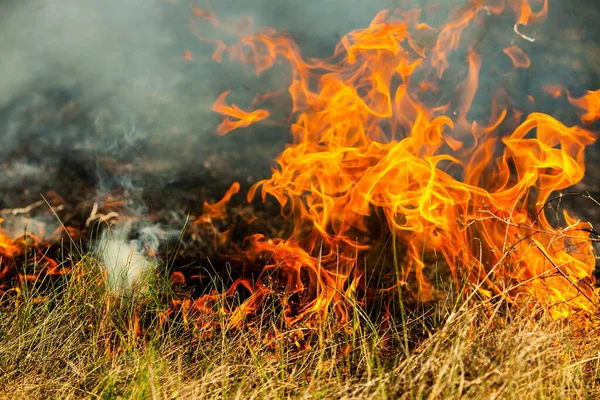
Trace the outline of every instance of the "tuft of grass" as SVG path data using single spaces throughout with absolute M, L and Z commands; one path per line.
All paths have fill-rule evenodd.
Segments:
M 481 398 L 592 398 L 600 395 L 600 331 L 590 318 L 580 321 L 553 321 L 533 306 L 517 310 L 500 301 L 495 303 L 476 300 L 461 303 L 441 301 L 414 311 L 403 308 L 397 317 L 373 318 L 356 304 L 347 323 L 341 324 L 333 316 L 324 320 L 308 319 L 288 328 L 278 325 L 274 309 L 265 309 L 240 329 L 227 330 L 217 314 L 212 330 L 203 330 L 181 315 L 173 314 L 165 321 L 172 294 L 165 278 L 153 277 L 142 295 L 117 296 L 107 291 L 103 282 L 103 267 L 90 256 L 83 256 L 72 272 L 41 291 L 35 285 L 22 287 L 2 303 L 0 323 L 0 398 L 116 399 L 279 398 L 343 399 L 358 398 L 396 399 Z

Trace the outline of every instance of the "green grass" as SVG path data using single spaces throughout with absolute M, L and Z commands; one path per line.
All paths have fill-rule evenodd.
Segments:
M 598 328 L 575 321 L 553 321 L 534 306 L 517 310 L 502 302 L 493 303 L 474 299 L 467 302 L 443 301 L 414 310 L 403 309 L 396 318 L 371 318 L 357 305 L 346 324 L 340 324 L 333 316 L 325 320 L 310 318 L 289 328 L 282 327 L 275 308 L 266 308 L 239 329 L 227 329 L 222 316 L 211 316 L 213 329 L 199 329 L 200 324 L 175 313 L 166 318 L 172 294 L 164 278 L 153 276 L 145 294 L 118 296 L 107 292 L 103 283 L 101 266 L 93 258 L 83 257 L 73 272 L 43 291 L 26 286 L 5 295 L 0 322 L 0 398 L 183 399 L 212 398 L 242 399 L 253 398 L 303 398 L 320 399 L 343 398 L 421 399 L 462 398 L 594 398 L 600 395 L 600 349 Z

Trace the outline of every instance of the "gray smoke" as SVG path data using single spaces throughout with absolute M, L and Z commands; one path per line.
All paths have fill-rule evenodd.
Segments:
M 32 168 L 40 168 L 40 176 L 56 173 L 58 161 L 73 153 L 84 161 L 93 159 L 101 164 L 108 176 L 120 174 L 114 160 L 121 165 L 137 163 L 138 170 L 145 169 L 159 177 L 162 184 L 177 181 L 183 171 L 193 170 L 200 174 L 213 162 L 215 152 L 232 150 L 247 154 L 239 157 L 264 164 L 260 173 L 264 174 L 275 149 L 261 155 L 254 143 L 263 137 L 262 146 L 267 148 L 273 137 L 279 137 L 278 146 L 287 140 L 287 132 L 267 130 L 249 143 L 244 142 L 245 131 L 221 139 L 213 134 L 220 118 L 209 111 L 211 104 L 223 90 L 233 89 L 230 99 L 243 106 L 255 95 L 271 89 L 286 89 L 277 72 L 256 80 L 251 69 L 235 64 L 216 64 L 210 60 L 212 47 L 197 40 L 189 30 L 190 3 L 174 0 L 24 0 L 0 5 L 0 55 L 0 119 L 2 139 L 0 162 L 17 162 L 27 166 L 21 178 L 26 180 Z M 471 117 L 476 120 L 486 115 L 492 88 L 497 86 L 497 69 L 507 73 L 510 62 L 500 49 L 515 42 L 536 59 L 535 74 L 527 72 L 516 74 L 514 86 L 524 94 L 541 91 L 542 82 L 592 84 L 595 66 L 585 60 L 597 50 L 580 51 L 581 59 L 574 55 L 565 59 L 565 51 L 582 50 L 599 30 L 591 22 L 600 15 L 594 2 L 579 0 L 575 3 L 564 0 L 551 2 L 549 20 L 539 27 L 524 28 L 525 33 L 537 39 L 535 43 L 528 43 L 512 31 L 513 15 L 485 20 L 484 26 L 465 33 L 466 39 L 472 42 L 481 38 L 478 48 L 487 58 L 488 68 L 482 69 L 480 97 L 483 110 L 473 109 Z M 268 26 L 287 30 L 307 56 L 329 56 L 340 36 L 356 28 L 366 27 L 380 9 L 400 7 L 423 9 L 422 18 L 433 25 L 440 25 L 448 9 L 467 4 L 465 0 L 442 2 L 430 0 L 407 1 L 399 0 L 308 0 L 303 2 L 274 0 L 243 1 L 239 0 L 212 1 L 212 9 L 223 20 L 252 15 L 257 27 Z M 443 85 L 444 100 L 451 99 L 459 77 L 452 76 Z M 199 29 L 203 35 L 232 40 L 208 25 Z M 453 61 L 464 71 L 465 53 L 458 52 Z M 564 31 L 555 27 L 567 28 L 574 38 L 572 43 L 565 43 Z M 182 53 L 187 50 L 193 54 L 194 62 L 185 61 Z M 575 59 L 579 69 L 571 72 L 567 64 Z M 240 178 L 238 171 L 233 171 L 231 178 Z M 578 26 L 578 21 L 586 21 L 586 27 Z M 568 28 L 566 22 L 577 29 Z
M 278 70 L 256 79 L 252 70 L 234 63 L 217 64 L 209 59 L 214 47 L 198 41 L 189 30 L 190 2 L 173 0 L 22 0 L 0 3 L 0 165 L 0 209 L 22 207 L 40 200 L 39 194 L 54 191 L 68 203 L 87 204 L 83 214 L 115 188 L 124 188 L 132 201 L 122 213 L 139 221 L 148 220 L 148 197 L 160 207 L 185 208 L 171 210 L 184 216 L 193 207 L 200 208 L 203 200 L 217 199 L 234 179 L 246 185 L 268 174 L 270 163 L 289 138 L 289 132 L 283 127 L 261 126 L 219 137 L 214 133 L 220 119 L 209 108 L 222 91 L 232 90 L 229 100 L 245 107 L 256 94 L 287 87 Z M 479 41 L 477 46 L 487 63 L 481 72 L 480 87 L 469 117 L 485 124 L 493 92 L 498 85 L 510 87 L 515 106 L 528 113 L 537 109 L 570 119 L 576 117 L 565 104 L 540 98 L 544 83 L 560 83 L 574 92 L 597 86 L 600 73 L 597 66 L 600 7 L 596 1 L 551 1 L 549 18 L 542 26 L 525 28 L 524 32 L 537 40 L 533 44 L 513 32 L 513 15 L 498 16 L 464 34 L 467 41 Z M 328 57 L 342 34 L 366 26 L 381 8 L 423 8 L 423 20 L 439 26 L 449 8 L 467 1 L 399 0 L 256 0 L 218 0 L 211 7 L 222 20 L 251 15 L 257 27 L 268 26 L 287 30 L 307 56 Z M 149 221 L 113 230 L 112 239 L 106 234 L 100 248 L 107 249 L 106 265 L 149 265 L 144 252 L 174 228 Z M 533 64 L 529 71 L 521 70 L 502 82 L 497 75 L 511 70 L 510 62 L 500 49 L 516 43 L 530 55 Z M 458 67 L 441 86 L 440 104 L 457 96 L 457 82 L 464 77 L 466 53 L 457 52 L 452 61 Z M 42 205 L 37 215 L 20 215 L 10 232 L 27 229 L 27 217 L 51 225 L 52 214 Z M 200 33 L 228 40 L 208 25 Z M 526 101 L 529 93 L 540 99 L 535 106 Z M 184 50 L 192 53 L 193 61 L 184 59 Z M 131 284 L 137 272 L 124 279 Z

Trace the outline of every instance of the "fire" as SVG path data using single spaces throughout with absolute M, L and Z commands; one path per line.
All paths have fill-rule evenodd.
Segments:
M 469 56 L 469 72 L 462 91 L 460 110 L 454 120 L 446 114 L 449 105 L 432 109 L 419 99 L 419 88 L 430 87 L 422 82 L 415 86 L 410 79 L 420 71 L 434 68 L 438 79 L 448 67 L 447 55 L 459 45 L 461 32 L 482 13 L 502 13 L 504 3 L 498 2 L 492 7 L 479 0 L 440 30 L 436 45 L 430 50 L 419 46 L 411 31 L 433 29 L 417 21 L 418 13 L 379 13 L 367 29 L 353 31 L 341 39 L 331 60 L 304 60 L 293 40 L 270 29 L 241 37 L 241 43 L 227 48 L 231 57 L 253 65 L 259 74 L 283 57 L 292 69 L 291 95 L 295 117 L 291 130 L 295 141 L 277 159 L 271 178 L 256 183 L 247 194 L 249 202 L 259 193 L 265 202 L 269 194 L 279 202 L 284 216 L 294 220 L 294 230 L 288 238 L 250 237 L 249 257 L 268 252 L 272 260 L 255 286 L 252 296 L 235 312 L 234 322 L 256 307 L 263 295 L 274 287 L 266 282 L 275 274 L 287 293 L 302 293 L 302 308 L 294 315 L 287 309 L 290 324 L 310 312 L 327 313 L 331 306 L 338 307 L 349 288 L 356 289 L 362 275 L 357 255 L 374 247 L 357 239 L 369 236 L 368 220 L 375 214 L 382 217 L 390 232 L 406 248 L 406 262 L 399 266 L 394 285 L 411 287 L 413 296 L 423 302 L 434 298 L 435 290 L 425 274 L 424 254 L 442 254 L 458 287 L 465 275 L 475 288 L 487 296 L 498 295 L 517 301 L 517 293 L 526 293 L 546 305 L 554 316 L 565 316 L 577 310 L 593 310 L 597 304 L 589 282 L 594 260 L 585 224 L 564 213 L 569 228 L 555 229 L 543 211 L 553 192 L 570 187 L 582 179 L 585 171 L 583 152 L 596 138 L 592 132 L 579 127 L 567 127 L 547 114 L 533 113 L 514 126 L 519 114 L 509 119 L 507 109 L 495 112 L 488 127 L 467 122 L 467 113 L 478 86 L 478 73 L 482 60 L 473 50 Z M 222 106 L 227 92 L 220 96 L 212 110 L 241 119 L 237 124 L 226 120 L 219 130 L 221 134 L 268 117 L 266 109 L 248 113 Z M 535 13 L 526 1 L 508 3 L 517 15 L 516 26 L 541 21 L 547 12 L 547 2 Z M 586 123 L 598 118 L 598 91 L 572 102 L 587 111 L 583 118 Z M 528 68 L 531 60 L 517 45 L 504 49 L 516 68 Z M 459 133 L 463 128 L 470 132 L 470 141 Z M 214 14 L 210 14 L 212 25 L 219 26 Z M 497 132 L 513 130 L 500 139 Z M 461 180 L 454 171 L 462 171 Z
M 357 303 L 364 304 L 375 294 L 397 290 L 422 303 L 445 295 L 431 278 L 431 262 L 448 269 L 448 278 L 458 290 L 467 282 L 467 291 L 487 298 L 500 297 L 520 306 L 533 300 L 547 308 L 553 317 L 565 317 L 580 311 L 594 312 L 598 304 L 591 275 L 596 263 L 590 239 L 591 226 L 566 212 L 550 217 L 545 208 L 556 200 L 555 193 L 569 188 L 581 181 L 585 173 L 584 150 L 598 138 L 590 126 L 600 118 L 600 91 L 590 91 L 581 97 L 574 97 L 562 86 L 551 82 L 544 88 L 553 99 L 566 94 L 571 103 L 582 111 L 582 126 L 568 126 L 549 115 L 537 112 L 527 115 L 503 105 L 501 92 L 492 99 L 490 118 L 474 122 L 469 115 L 479 87 L 480 72 L 486 61 L 474 43 L 465 43 L 465 33 L 491 16 L 513 12 L 515 40 L 501 51 L 510 59 L 515 70 L 529 68 L 532 62 L 520 42 L 536 40 L 520 31 L 544 20 L 548 11 L 547 0 L 473 0 L 465 7 L 454 12 L 447 24 L 436 28 L 421 21 L 421 10 L 379 12 L 368 27 L 344 34 L 328 59 L 305 58 L 297 44 L 286 33 L 267 28 L 255 32 L 251 18 L 223 22 L 212 12 L 192 8 L 192 30 L 199 39 L 216 47 L 210 58 L 217 62 L 237 60 L 254 68 L 257 76 L 284 63 L 288 66 L 292 142 L 277 158 L 270 177 L 254 184 L 247 193 L 247 200 L 277 201 L 283 217 L 293 222 L 291 231 L 278 237 L 262 233 L 247 236 L 244 249 L 234 248 L 250 260 L 269 260 L 256 280 L 238 278 L 224 293 L 212 292 L 197 299 L 174 300 L 186 320 L 191 313 L 228 315 L 231 326 L 239 325 L 247 316 L 258 312 L 267 298 L 277 297 L 283 309 L 284 321 L 291 325 L 311 315 L 323 317 L 332 312 L 344 323 L 350 319 L 348 308 Z M 0 230 L 0 294 L 16 282 L 30 282 L 43 276 L 59 276 L 71 270 L 50 257 L 48 244 L 33 235 L 13 239 Z M 259 106 L 283 94 L 281 89 L 258 94 L 246 109 L 227 101 L 232 91 L 225 91 L 214 102 L 211 110 L 225 117 L 216 130 L 221 135 L 269 120 L 273 113 Z M 227 219 L 227 204 L 242 188 L 235 181 L 219 202 L 204 203 L 203 214 L 194 221 L 194 228 L 206 228 L 214 234 L 214 247 L 227 245 L 231 231 L 219 232 L 212 222 Z M 455 68 L 456 50 L 465 48 L 464 69 L 451 100 L 440 104 L 444 78 Z M 202 36 L 195 27 L 200 21 L 236 37 L 235 44 Z M 116 211 L 100 214 L 96 203 L 85 225 L 120 216 Z M 388 251 L 393 255 L 382 264 L 371 264 L 371 255 Z M 367 282 L 376 267 L 387 271 L 375 286 Z M 20 260 L 33 260 L 37 269 L 30 273 L 19 269 Z M 187 280 L 183 272 L 172 273 L 172 284 L 181 285 Z M 232 305 L 237 291 L 250 293 L 239 306 Z M 182 57 L 190 62 L 200 58 L 199 53 L 185 50 Z M 123 207 L 122 200 L 104 203 L 106 209 Z M 70 229 L 66 236 L 74 237 L 80 233 Z
M 586 111 L 586 113 L 582 116 L 582 120 L 587 123 L 591 123 L 600 119 L 600 90 L 595 91 L 589 91 L 582 97 L 578 99 L 569 98 L 573 104 Z
M 419 12 L 381 11 L 366 29 L 355 30 L 342 37 L 330 59 L 305 59 L 292 39 L 269 28 L 253 34 L 238 29 L 239 43 L 228 46 L 216 41 L 219 61 L 223 53 L 254 67 L 258 75 L 284 59 L 291 68 L 292 125 L 293 143 L 278 156 L 271 177 L 251 186 L 247 199 L 273 197 L 281 207 L 283 216 L 294 221 L 294 229 L 288 237 L 268 238 L 260 234 L 251 236 L 246 254 L 252 258 L 268 253 L 270 261 L 254 286 L 244 282 L 253 295 L 231 314 L 234 325 L 256 310 L 267 293 L 280 294 L 290 325 L 309 314 L 335 312 L 345 320 L 344 300 L 365 285 L 363 255 L 380 248 L 371 240 L 371 220 L 378 219 L 394 239 L 394 251 L 403 250 L 406 257 L 396 262 L 391 288 L 407 288 L 416 300 L 425 302 L 441 294 L 427 277 L 427 254 L 441 255 L 457 288 L 465 278 L 483 297 L 501 296 L 516 304 L 531 298 L 546 306 L 554 317 L 564 317 L 581 310 L 594 311 L 597 305 L 590 278 L 595 262 L 589 238 L 589 226 L 565 212 L 562 217 L 567 227 L 559 230 L 544 212 L 554 193 L 578 183 L 585 174 L 584 149 L 595 141 L 596 135 L 586 128 L 565 125 L 547 114 L 533 113 L 523 118 L 517 110 L 503 109 L 495 102 L 488 125 L 469 120 L 467 115 L 476 92 L 480 67 L 484 61 L 472 47 L 467 58 L 468 74 L 459 88 L 459 103 L 430 105 L 421 94 L 438 87 L 437 82 L 450 66 L 448 56 L 461 45 L 462 32 L 488 15 L 504 13 L 507 5 L 515 14 L 515 33 L 518 27 L 540 22 L 547 15 L 547 0 L 536 8 L 524 0 L 478 1 L 457 13 L 450 22 L 438 30 L 419 21 Z M 213 110 L 239 121 L 225 120 L 218 130 L 221 135 L 270 117 L 267 110 L 246 111 L 225 105 L 226 91 L 217 99 Z M 588 123 L 600 118 L 600 92 L 592 92 L 571 102 L 586 111 L 583 120 Z M 504 50 L 516 68 L 528 68 L 531 60 L 523 50 L 514 44 Z M 418 38 L 424 32 L 439 32 L 434 46 L 426 47 Z M 214 27 L 224 27 L 213 13 L 195 11 L 195 17 L 207 19 Z M 210 211 L 222 215 L 232 190 Z M 291 305 L 292 295 L 299 296 L 299 304 Z M 208 301 L 198 300 L 200 309 Z
M 16 287 L 25 282 L 32 283 L 43 283 L 46 278 L 58 277 L 67 273 L 71 270 L 69 265 L 60 264 L 48 254 L 50 245 L 34 235 L 30 233 L 15 239 L 9 236 L 0 228 L 0 294 L 3 294 L 10 289 Z M 62 229 L 54 233 L 51 238 L 57 240 L 63 234 Z M 70 237 L 76 237 L 80 233 L 74 229 L 70 228 L 67 235 L 73 235 Z M 24 269 L 24 265 L 29 266 Z M 0 222 L 4 221 L 0 218 Z
M 504 51 L 511 59 L 515 68 L 528 68 L 531 64 L 530 60 L 526 53 L 518 47 L 514 45 L 511 46 L 506 48 L 505 47 Z
M 203 208 L 202 221 L 210 222 L 211 219 L 222 219 L 227 216 L 226 205 L 230 201 L 232 196 L 239 192 L 240 186 L 238 182 L 234 182 L 226 193 L 221 200 L 214 204 L 210 204 L 205 201 Z
M 223 135 L 235 129 L 248 126 L 254 123 L 265 119 L 270 116 L 269 112 L 265 110 L 257 110 L 249 113 L 242 110 L 235 105 L 227 106 L 225 102 L 225 99 L 229 92 L 225 92 L 214 102 L 212 109 L 213 111 L 238 119 L 236 120 L 225 119 L 218 128 L 219 134 Z
M 0 254 L 4 257 L 9 257 L 16 253 L 17 252 L 17 248 L 13 242 L 13 240 L 5 234 L 4 234 L 2 230 L 0 230 Z M 0 223 L 2 223 L 3 219 L 1 217 L 0 219 Z

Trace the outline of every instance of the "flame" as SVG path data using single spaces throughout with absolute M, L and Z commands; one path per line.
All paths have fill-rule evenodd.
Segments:
M 569 97 L 571 103 L 586 111 L 586 113 L 582 116 L 582 120 L 586 123 L 591 123 L 600 119 L 600 90 L 595 91 L 589 91 L 582 97 L 577 99 Z
M 226 119 L 218 126 L 218 132 L 220 135 L 224 135 L 232 130 L 243 127 L 247 127 L 254 123 L 265 119 L 270 116 L 269 112 L 265 110 L 256 110 L 252 112 L 245 112 L 235 105 L 229 106 L 225 103 L 225 98 L 231 91 L 227 91 L 222 93 L 212 106 L 212 110 L 218 113 L 235 118 L 238 120 Z
M 506 48 L 505 47 L 504 51 L 511 59 L 515 68 L 528 68 L 531 64 L 530 60 L 526 53 L 518 47 L 514 45 L 511 46 Z
M 4 294 L 8 289 L 12 288 L 17 284 L 40 282 L 45 280 L 40 277 L 55 277 L 69 273 L 71 269 L 68 265 L 60 264 L 47 253 L 50 245 L 34 235 L 30 233 L 15 239 L 9 236 L 0 228 L 0 294 Z M 70 228 L 67 234 L 76 238 L 79 233 L 76 229 Z M 57 239 L 61 236 L 61 232 L 56 231 L 51 237 Z M 23 270 L 23 264 L 29 265 L 29 271 Z M 0 223 L 4 220 L 0 218 Z
M 5 234 L 4 233 L 0 227 L 0 249 L 2 249 L 2 253 L 8 255 L 9 255 L 15 252 L 14 245 L 9 237 Z M 5 219 L 1 218 L 0 217 L 0 225 L 4 220 Z
M 534 12 L 531 6 L 527 0 L 509 0 L 508 2 L 511 8 L 516 14 L 516 25 L 521 25 L 526 26 L 532 24 L 539 23 L 547 17 L 548 7 L 548 0 L 541 0 L 542 5 L 540 9 Z
M 240 186 L 238 182 L 234 182 L 227 191 L 220 201 L 214 204 L 212 204 L 205 202 L 203 206 L 203 213 L 199 220 L 205 221 L 209 221 L 213 219 L 224 219 L 227 215 L 226 205 L 230 201 L 232 196 L 238 193 L 240 189 Z
M 214 224 L 214 221 L 226 219 L 228 215 L 227 210 L 227 205 L 233 196 L 238 193 L 240 189 L 240 185 L 238 182 L 234 182 L 230 187 L 222 198 L 217 202 L 213 204 L 206 202 L 204 202 L 202 214 L 194 220 L 193 224 L 196 229 L 206 229 L 213 235 L 213 246 L 216 250 L 221 245 L 226 244 L 229 238 L 231 232 L 231 228 L 221 233 Z M 171 278 L 178 282 L 184 277 Z M 185 281 L 179 282 L 184 283 Z
M 537 112 L 524 117 L 516 110 L 502 109 L 495 101 L 488 126 L 467 119 L 478 85 L 479 70 L 483 61 L 473 48 L 467 55 L 468 74 L 459 88 L 458 102 L 433 107 L 419 97 L 424 92 L 435 87 L 449 66 L 448 55 L 461 44 L 461 32 L 487 15 L 503 13 L 507 4 L 516 14 L 515 27 L 539 22 L 547 15 L 547 1 L 535 12 L 526 0 L 473 1 L 439 30 L 418 22 L 419 12 L 380 12 L 366 29 L 355 30 L 342 37 L 331 58 L 304 60 L 297 45 L 286 35 L 269 28 L 254 34 L 240 34 L 240 42 L 218 50 L 253 67 L 259 75 L 283 59 L 291 66 L 292 131 L 293 143 L 278 156 L 271 177 L 253 185 L 247 199 L 272 197 L 280 204 L 283 216 L 294 221 L 292 234 L 283 238 L 268 238 L 259 233 L 248 238 L 247 256 L 255 258 L 268 253 L 270 261 L 254 286 L 245 280 L 244 284 L 253 294 L 231 314 L 231 324 L 239 324 L 245 316 L 256 311 L 267 293 L 276 293 L 282 298 L 286 321 L 291 324 L 307 315 L 334 312 L 343 320 L 347 318 L 344 301 L 364 285 L 365 270 L 358 260 L 378 247 L 370 224 L 373 219 L 380 220 L 394 239 L 394 256 L 398 248 L 404 251 L 403 260 L 397 260 L 390 288 L 404 287 L 420 302 L 441 295 L 427 277 L 427 255 L 441 255 L 450 270 L 450 277 L 457 288 L 466 277 L 472 288 L 487 296 L 501 296 L 516 304 L 529 297 L 546 306 L 554 317 L 567 316 L 580 310 L 593 311 L 597 304 L 590 283 L 594 260 L 586 226 L 565 212 L 566 229 L 555 228 L 544 211 L 553 193 L 576 184 L 585 176 L 584 149 L 595 141 L 597 135 L 581 127 L 565 125 L 548 115 Z M 267 110 L 249 112 L 224 106 L 225 92 L 217 99 L 214 110 L 240 120 L 224 122 L 217 131 L 221 134 L 269 117 Z M 571 101 L 586 111 L 584 122 L 599 118 L 600 90 Z M 517 68 L 527 68 L 531 63 L 524 51 L 514 45 L 504 50 Z M 430 49 L 419 43 L 418 36 L 423 32 L 438 31 L 437 41 Z M 213 26 L 221 26 L 214 14 L 207 13 Z M 298 304 L 292 304 L 291 297 L 300 297 Z
M 4 233 L 0 227 L 0 255 L 3 257 L 10 257 L 14 254 L 17 253 L 18 249 L 16 245 L 14 244 L 13 240 Z M 0 218 L 0 224 L 4 221 Z
M 543 88 L 549 94 L 554 98 L 556 99 L 560 97 L 564 90 L 565 90 L 563 86 L 559 84 L 545 84 Z

